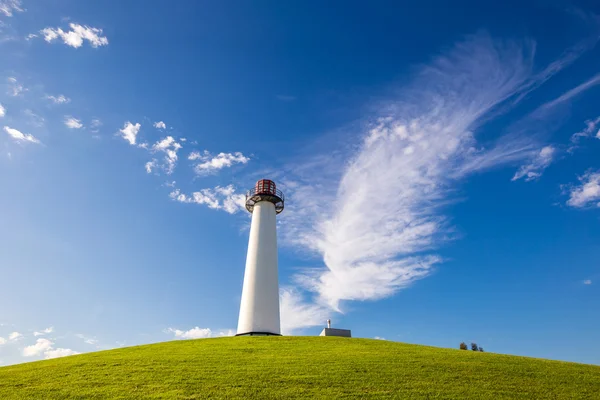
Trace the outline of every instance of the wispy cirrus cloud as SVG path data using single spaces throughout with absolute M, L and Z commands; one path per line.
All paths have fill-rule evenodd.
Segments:
M 580 184 L 576 185 L 571 185 L 563 187 L 569 193 L 569 198 L 566 204 L 569 206 L 576 208 L 600 207 L 600 171 L 589 171 L 579 177 Z
M 600 84 L 600 73 L 591 78 L 574 88 L 569 90 L 557 98 L 540 106 L 539 110 L 546 110 L 568 101 L 579 94 L 599 84 Z
M 43 336 L 47 334 L 51 333 L 55 330 L 54 329 L 53 327 L 49 327 L 40 331 L 36 331 L 32 334 L 36 337 L 39 336 Z
M 525 181 L 532 181 L 538 179 L 542 174 L 544 170 L 550 166 L 557 152 L 556 148 L 552 146 L 544 146 L 529 163 L 522 166 L 519 169 L 515 174 L 511 180 L 514 181 L 524 178 Z
M 200 175 L 205 175 L 213 173 L 219 170 L 233 166 L 235 164 L 246 164 L 251 158 L 244 156 L 241 152 L 227 153 L 221 152 L 215 156 L 211 155 L 207 150 L 202 153 L 198 152 L 193 152 L 189 154 L 188 159 L 194 161 L 200 161 L 194 167 L 195 172 Z
M 294 300 L 297 307 L 317 307 L 320 323 L 327 310 L 341 312 L 343 301 L 369 301 L 387 297 L 430 275 L 443 259 L 434 250 L 452 237 L 452 229 L 445 215 L 445 208 L 455 201 L 454 192 L 466 176 L 499 166 L 530 160 L 515 176 L 533 178 L 545 168 L 555 154 L 553 145 L 541 148 L 534 137 L 509 133 L 492 141 L 479 141 L 477 135 L 488 121 L 518 104 L 528 94 L 579 56 L 570 53 L 543 69 L 542 73 L 533 74 L 535 42 L 498 41 L 481 32 L 468 38 L 420 69 L 411 84 L 399 91 L 397 99 L 382 100 L 374 108 L 376 114 L 361 121 L 355 136 L 345 132 L 344 138 L 359 137 L 359 143 L 340 153 L 314 154 L 303 162 L 290 166 L 278 181 L 291 198 L 302 197 L 302 207 L 288 206 L 281 217 L 284 242 L 306 249 L 323 260 L 321 266 L 300 270 L 293 279 L 300 287 L 314 295 L 313 301 Z M 309 314 L 292 324 L 296 329 L 315 324 Z
M 153 124 L 154 127 L 158 129 L 165 129 L 167 128 L 165 123 L 162 121 L 158 121 Z
M 323 257 L 324 266 L 298 274 L 295 279 L 301 286 L 317 295 L 317 302 L 341 312 L 340 302 L 347 300 L 374 300 L 387 297 L 432 273 L 434 266 L 442 261 L 438 255 L 428 253 L 443 241 L 450 231 L 442 209 L 450 200 L 453 188 L 463 176 L 530 155 L 529 143 L 513 148 L 499 140 L 488 150 L 476 142 L 475 133 L 481 121 L 497 105 L 517 94 L 527 85 L 532 67 L 533 47 L 532 43 L 498 42 L 483 34 L 471 37 L 421 70 L 412 85 L 402 91 L 402 101 L 387 101 L 380 104 L 381 116 L 368 123 L 358 152 L 350 156 L 337 183 L 322 182 L 321 187 L 311 190 L 318 171 L 311 171 L 313 184 L 301 184 L 302 191 L 316 191 L 328 210 L 321 205 L 311 211 L 315 217 L 303 216 L 301 225 L 295 227 L 294 236 Z M 490 157 L 491 161 L 479 161 Z
M 11 17 L 13 16 L 15 12 L 23 12 L 25 11 L 22 5 L 22 1 L 20 0 L 0 0 L 0 14 L 2 14 L 7 17 Z
M 103 125 L 101 120 L 96 118 L 91 120 L 90 127 L 91 132 L 96 133 L 98 132 L 100 127 Z
M 81 25 L 74 23 L 69 23 L 70 30 L 65 31 L 61 28 L 46 28 L 40 31 L 46 42 L 51 43 L 58 39 L 62 40 L 64 44 L 71 47 L 78 48 L 82 46 L 85 40 L 89 43 L 91 47 L 96 48 L 108 45 L 108 39 L 102 35 L 103 31 L 102 29 Z
M 90 337 L 83 334 L 75 334 L 76 337 L 84 341 L 84 343 L 91 345 L 98 345 L 99 341 L 99 340 L 94 337 Z
M 35 113 L 33 110 L 29 109 L 24 109 L 23 113 L 28 119 L 28 124 L 39 128 L 39 127 L 43 127 L 45 123 L 45 118 Z
M 29 89 L 25 88 L 21 83 L 20 84 L 16 77 L 9 77 L 7 78 L 8 86 L 8 91 L 7 93 L 11 96 L 15 97 L 20 96 Z
M 28 142 L 38 144 L 42 143 L 41 142 L 31 134 L 22 133 L 22 132 L 16 129 L 8 127 L 9 126 L 4 126 L 4 131 L 14 140 L 18 142 Z

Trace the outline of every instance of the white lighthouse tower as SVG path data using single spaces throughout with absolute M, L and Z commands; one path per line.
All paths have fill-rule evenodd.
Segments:
M 276 223 L 276 215 L 284 210 L 284 197 L 282 192 L 276 189 L 275 182 L 265 179 L 258 181 L 253 189 L 246 194 L 246 208 L 252 215 L 242 295 L 237 332 L 237 336 L 244 335 L 280 335 L 280 320 Z

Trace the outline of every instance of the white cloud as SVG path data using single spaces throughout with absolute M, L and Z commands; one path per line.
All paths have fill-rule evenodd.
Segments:
M 14 12 L 23 12 L 22 4 L 21 0 L 0 0 L 0 13 L 3 14 L 8 17 L 12 17 Z
M 58 96 L 47 95 L 44 97 L 48 100 L 49 100 L 55 104 L 66 104 L 70 102 L 71 100 L 63 95 L 62 94 Z
M 208 338 L 212 336 L 212 331 L 208 328 L 203 328 L 195 327 L 187 331 L 183 331 L 178 329 L 170 328 L 166 330 L 168 333 L 173 333 L 176 338 L 183 339 L 191 339 Z
M 16 129 L 11 128 L 5 125 L 4 130 L 4 131 L 15 140 L 19 142 L 29 142 L 38 144 L 42 143 L 39 140 L 32 135 L 28 134 L 25 134 Z
M 131 122 L 127 121 L 124 125 L 124 127 L 120 130 L 119 131 L 122 137 L 126 140 L 132 145 L 136 145 L 136 138 L 141 126 L 139 123 L 133 124 Z
M 212 209 L 221 209 L 231 214 L 232 214 L 245 209 L 245 195 L 235 193 L 235 189 L 232 184 L 225 187 L 218 186 L 212 189 L 208 188 L 195 192 L 190 195 L 183 194 L 179 189 L 174 189 L 169 195 L 173 200 L 184 203 L 192 203 L 205 205 Z
M 587 285 L 591 285 L 592 283 L 593 282 L 589 279 L 587 279 L 583 281 L 583 284 Z
M 44 354 L 45 358 L 48 359 L 67 356 L 72 355 L 79 354 L 79 353 L 70 349 L 60 348 L 54 348 L 54 343 L 48 339 L 44 338 L 37 339 L 35 344 L 25 347 L 22 352 L 23 356 L 28 357 L 38 356 Z
M 324 148 L 314 156 L 286 168 L 284 181 L 295 183 L 281 185 L 290 198 L 302 198 L 302 207 L 289 204 L 281 217 L 281 233 L 286 243 L 300 246 L 322 256 L 323 264 L 300 270 L 293 279 L 314 296 L 314 301 L 306 304 L 341 311 L 343 301 L 371 301 L 391 296 L 430 274 L 442 259 L 431 252 L 444 241 L 452 239 L 452 231 L 444 212 L 446 206 L 457 200 L 453 195 L 461 180 L 471 174 L 531 157 L 536 146 L 532 137 L 503 136 L 491 142 L 478 142 L 476 135 L 483 124 L 497 115 L 497 109 L 516 106 L 519 96 L 558 71 L 531 77 L 535 45 L 531 42 L 494 41 L 484 33 L 469 38 L 435 59 L 417 73 L 415 79 L 391 101 L 379 102 L 379 114 L 370 121 L 363 121 L 362 143 L 355 147 L 349 132 L 344 132 L 344 140 L 350 144 L 341 156 Z M 314 200 L 305 193 L 318 193 Z M 296 326 L 304 324 L 300 318 Z M 312 323 L 310 313 L 306 318 Z
M 5 338 L 1 337 L 0 338 L 0 345 L 3 345 L 7 343 L 7 340 Z
M 16 331 L 9 334 L 8 339 L 12 341 L 17 340 L 18 340 L 24 336 L 19 332 L 16 332 Z
M 383 337 L 375 336 L 374 339 L 379 340 L 385 340 L 383 341 L 388 340 Z
M 100 119 L 92 119 L 90 126 L 91 131 L 95 133 L 99 131 L 99 129 L 102 125 L 102 123 Z
M 1 104 L 0 105 L 0 118 L 5 116 L 6 115 L 6 111 L 5 107 Z
M 591 171 L 578 178 L 581 184 L 570 188 L 570 197 L 566 204 L 576 208 L 582 208 L 592 206 L 600 207 L 600 172 L 591 172 Z
M 64 32 L 61 28 L 46 28 L 39 32 L 43 34 L 43 35 L 46 42 L 50 43 L 59 38 L 67 45 L 71 47 L 78 48 L 83 45 L 84 40 L 87 40 L 92 47 L 96 48 L 102 46 L 108 45 L 108 39 L 102 36 L 102 29 L 79 25 L 80 24 L 70 23 L 69 25 L 72 30 Z
M 187 331 L 183 331 L 178 329 L 173 328 L 169 328 L 163 331 L 166 333 L 170 333 L 174 334 L 174 337 L 180 339 L 197 339 L 215 337 L 222 337 L 235 336 L 236 332 L 232 329 L 222 329 L 215 332 L 209 328 L 195 327 Z
M 36 356 L 41 354 L 46 351 L 52 348 L 53 342 L 49 340 L 44 338 L 36 339 L 36 343 L 34 345 L 26 346 L 23 350 L 23 356 L 28 357 Z
M 531 181 L 537 179 L 541 176 L 543 171 L 551 164 L 556 153 L 556 149 L 552 146 L 544 146 L 540 151 L 530 163 L 522 166 L 519 169 L 512 178 L 512 182 L 525 177 L 525 181 Z
M 8 77 L 7 80 L 9 84 L 9 89 L 8 94 L 14 97 L 19 96 L 24 92 L 28 90 L 21 84 L 18 81 L 15 77 Z
M 211 154 L 207 151 L 204 151 L 204 153 L 201 153 L 197 151 L 192 151 L 188 156 L 188 160 L 196 160 L 200 159 L 204 157 L 209 157 L 210 155 Z
M 600 138 L 600 116 L 596 118 L 584 121 L 586 126 L 583 130 L 572 135 L 571 142 L 575 144 L 579 142 L 580 138 L 585 137 L 595 136 L 596 138 Z
M 326 322 L 331 313 L 329 309 L 317 304 L 310 304 L 304 301 L 301 294 L 297 291 L 291 288 L 282 288 L 280 291 L 280 309 L 282 334 L 287 335 L 293 334 L 300 329 L 313 326 L 326 325 Z
M 145 168 L 147 173 L 152 173 L 152 172 L 157 166 L 157 161 L 156 159 L 152 159 L 152 160 L 148 162 L 145 164 Z
M 79 129 L 83 127 L 83 125 L 80 120 L 73 117 L 66 117 L 64 122 L 67 127 L 71 129 Z
M 50 349 L 45 351 L 44 354 L 46 359 L 50 359 L 68 356 L 80 354 L 80 353 L 70 349 L 61 348 L 57 348 L 55 349 Z
M 224 168 L 230 167 L 235 164 L 246 164 L 250 159 L 242 154 L 241 152 L 227 153 L 220 153 L 213 157 L 209 152 L 205 151 L 203 153 L 195 152 L 190 153 L 188 157 L 189 160 L 201 160 L 199 164 L 195 165 L 194 169 L 197 174 L 204 175 L 212 173 Z
M 162 121 L 158 121 L 153 124 L 154 127 L 160 129 L 166 129 L 166 124 Z
M 29 124 L 39 128 L 39 127 L 43 127 L 45 122 L 45 119 L 39 115 L 35 113 L 30 109 L 24 109 L 23 114 L 29 118 Z
M 173 137 L 167 136 L 154 144 L 151 148 L 151 152 L 155 153 L 158 152 L 162 152 L 165 154 L 163 163 L 160 167 L 168 174 L 172 174 L 175 168 L 178 158 L 177 154 L 178 150 L 182 148 L 182 145 L 176 141 Z M 159 166 L 157 159 L 154 159 L 146 164 L 146 170 L 149 174 L 155 168 Z
M 82 334 L 75 334 L 75 336 L 83 340 L 85 344 L 96 345 L 100 342 L 96 338 L 90 337 L 88 337 Z
M 33 334 L 35 337 L 42 336 L 46 334 L 52 333 L 54 330 L 54 328 L 53 327 L 49 327 L 41 331 L 35 331 Z

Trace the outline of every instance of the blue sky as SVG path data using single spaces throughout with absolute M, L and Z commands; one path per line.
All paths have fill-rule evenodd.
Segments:
M 329 317 L 335 326 L 352 329 L 354 336 L 449 347 L 474 340 L 488 351 L 600 364 L 598 311 L 600 307 L 600 107 L 600 7 L 592 2 L 529 2 L 489 4 L 423 1 L 416 5 L 393 2 L 252 2 L 203 3 L 154 1 L 102 2 L 0 0 L 0 210 L 0 363 L 8 364 L 157 341 L 229 335 L 236 329 L 250 219 L 243 207 L 243 194 L 259 178 L 272 178 L 286 194 L 286 209 L 279 217 L 281 308 L 284 333 L 317 335 Z

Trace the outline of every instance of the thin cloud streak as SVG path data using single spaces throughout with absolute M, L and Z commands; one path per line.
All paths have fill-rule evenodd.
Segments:
M 585 82 L 572 89 L 569 90 L 557 98 L 540 106 L 538 110 L 543 111 L 548 110 L 568 101 L 579 94 L 599 84 L 600 84 L 600 73 Z
M 6 16 L 7 17 L 11 17 L 13 16 L 15 12 L 22 12 L 26 11 L 22 8 L 22 4 L 21 0 L 1 0 L 0 3 L 0 14 L 2 14 Z

